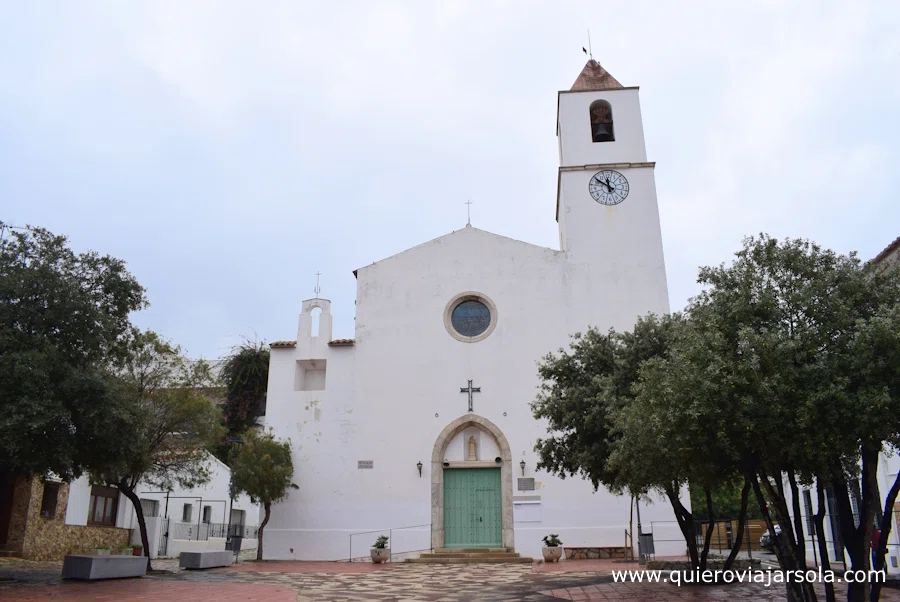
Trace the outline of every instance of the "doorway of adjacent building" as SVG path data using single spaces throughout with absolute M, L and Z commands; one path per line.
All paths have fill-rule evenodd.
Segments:
M 501 475 L 500 468 L 473 468 L 469 469 L 444 469 L 444 547 L 449 548 L 498 548 L 502 546 Z
M 0 546 L 6 545 L 8 539 L 8 535 L 11 519 L 11 514 L 14 494 L 15 478 L 11 473 L 0 472 Z

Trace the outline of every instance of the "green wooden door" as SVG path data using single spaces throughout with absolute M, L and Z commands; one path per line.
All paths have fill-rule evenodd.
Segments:
M 444 546 L 450 548 L 502 547 L 501 481 L 499 468 L 476 469 L 444 469 Z

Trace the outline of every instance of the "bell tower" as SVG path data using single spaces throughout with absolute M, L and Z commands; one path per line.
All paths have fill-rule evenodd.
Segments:
M 617 302 L 633 304 L 637 314 L 649 312 L 668 312 L 668 297 L 654 174 L 655 163 L 647 161 L 638 88 L 624 86 L 594 59 L 587 62 L 570 90 L 559 92 L 557 126 L 560 161 L 556 215 L 560 234 L 560 247 L 576 274 L 584 274 L 591 281 L 583 284 L 589 297 L 615 290 L 618 297 L 627 294 Z

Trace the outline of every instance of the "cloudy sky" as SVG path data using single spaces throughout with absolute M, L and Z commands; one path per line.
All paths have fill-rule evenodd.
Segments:
M 354 269 L 464 226 L 471 198 L 474 226 L 535 244 L 558 247 L 554 216 L 557 156 L 554 128 L 557 90 L 568 89 L 581 69 L 590 26 L 594 55 L 623 85 L 639 85 L 649 159 L 655 162 L 671 304 L 677 310 L 696 292 L 696 267 L 727 261 L 747 233 L 810 238 L 836 250 L 870 258 L 900 234 L 900 4 L 895 2 L 665 1 L 512 2 L 292 1 L 0 2 L 0 221 L 37 225 L 68 235 L 77 250 L 93 249 L 123 258 L 147 290 L 152 306 L 135 320 L 183 345 L 191 356 L 218 357 L 243 337 L 275 340 L 294 336 L 301 299 L 312 297 L 316 271 L 322 271 L 322 296 L 334 301 L 335 337 L 353 337 Z

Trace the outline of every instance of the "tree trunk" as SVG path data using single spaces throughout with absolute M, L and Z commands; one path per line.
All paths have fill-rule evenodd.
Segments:
M 814 521 L 817 537 L 822 569 L 823 574 L 831 571 L 830 561 L 828 553 L 824 522 L 826 514 L 826 503 L 825 490 L 821 481 L 818 477 L 816 481 L 817 501 L 817 511 L 814 516 Z M 823 585 L 825 590 L 826 598 L 826 602 L 835 602 L 835 596 L 834 583 L 827 581 Z
M 745 477 L 745 482 L 741 494 L 741 502 L 738 520 L 738 532 L 735 538 L 729 555 L 726 560 L 723 568 L 727 571 L 731 569 L 734 563 L 735 559 L 739 553 L 743 542 L 744 532 L 746 528 L 746 521 L 751 483 Z
M 707 568 L 708 555 L 714 528 L 714 511 L 710 487 L 705 487 L 704 489 L 706 501 L 708 521 L 707 530 L 702 551 L 700 557 L 700 561 L 699 568 L 701 572 L 705 571 Z
M 863 547 L 863 538 L 854 522 L 848 483 L 843 478 L 834 479 L 833 487 L 837 503 L 840 526 L 845 552 L 850 559 L 850 570 L 864 570 L 867 563 L 867 551 Z M 867 599 L 865 583 L 848 583 L 847 590 L 847 602 L 863 602 Z M 862 508 L 860 508 L 862 524 Z
M 769 515 L 767 519 L 767 524 L 771 530 L 776 550 L 781 550 L 780 564 L 783 570 L 793 571 L 800 570 L 796 541 L 790 515 L 785 497 L 781 471 L 777 471 L 775 479 L 777 490 L 769 480 L 764 470 L 760 469 L 760 479 L 770 496 L 775 509 L 779 524 L 782 528 L 782 538 L 775 536 L 774 525 Z M 818 599 L 811 583 L 804 582 L 791 587 L 797 587 L 801 593 L 798 599 L 806 601 L 814 601 Z
M 258 540 L 257 561 L 263 561 L 263 539 L 264 529 L 268 522 L 270 517 L 271 503 L 266 501 L 264 504 L 264 512 L 265 510 L 264 518 L 258 529 Z
M 885 569 L 885 557 L 887 549 L 887 542 L 891 533 L 893 522 L 893 508 L 897 498 L 900 493 L 900 474 L 898 474 L 888 493 L 885 503 L 880 525 L 881 534 L 876 552 L 876 562 L 873 568 L 880 571 Z M 876 579 L 872 586 L 870 597 L 870 602 L 878 602 L 883 583 Z
M 764 497 L 756 474 L 748 474 L 747 477 L 751 482 L 758 504 L 774 544 L 774 551 L 780 567 L 784 571 L 794 570 L 793 561 L 788 551 L 783 549 L 784 538 L 776 537 L 774 526 L 768 506 Z M 813 591 L 811 597 L 805 596 L 805 591 L 801 584 L 788 580 L 785 584 L 787 602 L 799 602 L 805 600 L 815 602 L 816 598 Z
M 149 542 L 147 532 L 146 524 L 142 506 L 139 498 L 132 488 L 123 483 L 120 483 L 115 485 L 131 502 L 135 510 L 138 522 L 141 538 L 143 548 L 143 552 L 147 559 L 147 572 L 152 571 Z
M 680 529 L 687 545 L 692 569 L 699 568 L 699 563 L 695 529 L 692 514 L 686 510 L 684 506 L 680 501 L 678 494 L 678 490 L 673 488 L 666 488 L 666 494 L 669 499 L 672 506 Z

